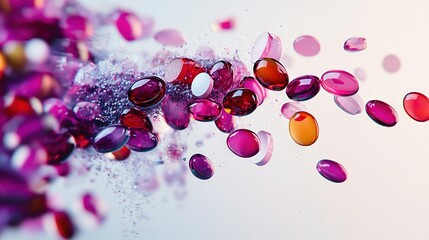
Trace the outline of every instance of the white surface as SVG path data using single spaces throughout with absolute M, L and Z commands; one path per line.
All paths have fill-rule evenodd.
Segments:
M 171 188 L 164 185 L 161 190 L 148 198 L 127 199 L 121 192 L 114 194 L 106 180 L 111 177 L 101 175 L 95 184 L 73 182 L 63 195 L 68 196 L 82 188 L 94 189 L 107 200 L 110 208 L 108 221 L 98 230 L 84 232 L 76 239 L 164 239 L 209 240 L 228 239 L 360 240 L 381 239 L 400 240 L 405 239 L 428 240 L 429 192 L 429 173 L 428 123 L 417 123 L 407 116 L 402 107 L 402 99 L 406 93 L 417 90 L 429 96 L 427 69 L 429 54 L 427 19 L 429 4 L 425 1 L 375 1 L 369 0 L 287 1 L 232 1 L 228 0 L 208 1 L 182 1 L 174 5 L 171 1 L 96 0 L 84 2 L 95 9 L 119 6 L 155 17 L 155 29 L 173 28 L 180 29 L 187 38 L 188 45 L 183 47 L 191 56 L 200 45 L 213 45 L 219 57 L 238 50 L 239 57 L 250 66 L 250 51 L 255 39 L 264 31 L 274 32 L 282 39 L 284 51 L 290 59 L 286 66 L 291 77 L 307 74 L 320 75 L 329 69 L 343 69 L 350 72 L 359 67 L 366 71 L 367 79 L 360 83 L 359 93 L 363 100 L 380 99 L 392 105 L 399 113 L 399 123 L 393 128 L 382 127 L 371 121 L 365 113 L 354 116 L 345 113 L 334 104 L 333 97 L 322 90 L 316 97 L 304 103 L 309 112 L 317 118 L 320 129 L 319 140 L 309 148 L 296 145 L 288 134 L 288 120 L 281 116 L 280 107 L 287 99 L 284 92 L 270 93 L 270 98 L 250 116 L 241 119 L 240 126 L 248 127 L 254 131 L 265 130 L 273 134 L 275 145 L 272 159 L 266 166 L 260 167 L 234 156 L 227 148 L 225 141 L 227 135 L 219 133 L 214 137 L 204 141 L 204 146 L 196 149 L 194 139 L 204 139 L 205 132 L 218 132 L 214 125 L 198 123 L 188 137 L 180 140 L 189 144 L 187 158 L 197 151 L 209 157 L 217 168 L 214 177 L 208 181 L 200 181 L 188 173 L 187 194 L 185 200 L 177 201 L 172 197 Z M 316 171 L 317 161 L 327 158 L 339 162 L 347 169 L 350 178 L 343 184 L 330 183 Z M 321 52 L 315 57 L 301 57 L 293 51 L 293 40 L 304 33 L 315 36 L 321 44 Z M 210 24 L 213 20 L 233 15 L 237 20 L 237 29 L 232 32 L 211 32 Z M 362 52 L 350 53 L 343 50 L 343 42 L 354 35 L 367 38 L 368 48 Z M 392 52 L 401 58 L 401 68 L 395 75 L 384 72 L 382 64 L 383 58 Z M 132 44 L 119 46 L 130 51 L 162 49 L 151 40 L 143 40 Z M 130 216 L 131 208 L 148 217 L 137 220 Z M 2 239 L 20 239 L 11 234 L 2 235 Z M 140 234 L 126 233 L 130 227 Z M 131 202 L 142 204 L 138 209 Z M 21 239 L 28 239 L 28 235 L 21 235 Z M 132 185 L 124 185 L 124 190 Z M 39 238 L 31 234 L 32 239 Z

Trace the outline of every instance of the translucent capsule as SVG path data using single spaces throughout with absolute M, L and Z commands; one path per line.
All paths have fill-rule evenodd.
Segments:
M 230 150 L 239 157 L 248 158 L 255 156 L 260 150 L 260 142 L 259 138 L 254 132 L 247 129 L 239 129 L 234 131 L 228 136 L 227 141 L 227 145 Z
M 186 44 L 186 41 L 182 33 L 179 31 L 175 29 L 165 29 L 160 31 L 159 31 L 154 35 L 154 39 L 158 42 L 164 45 L 176 46 L 180 46 Z
M 51 74 L 39 72 L 31 72 L 28 74 L 26 74 L 24 78 L 18 83 L 11 86 L 9 90 L 12 94 L 22 97 L 29 98 L 29 99 L 33 98 L 46 99 L 44 98 L 55 96 L 59 94 L 61 88 L 58 82 L 53 77 Z M 27 86 L 33 86 L 30 88 Z
M 0 184 L 1 188 L 0 195 L 0 201 L 2 204 L 7 203 L 14 203 L 20 205 L 24 205 L 29 203 L 34 196 L 34 193 L 30 189 L 27 181 L 25 177 L 19 172 L 11 168 L 0 167 Z
M 283 65 L 275 59 L 268 58 L 264 58 L 256 61 L 253 68 L 254 75 L 261 85 L 266 88 L 270 90 L 279 91 L 285 89 L 289 81 L 289 77 L 287 72 Z
M 233 30 L 235 27 L 236 23 L 235 18 L 229 18 L 221 20 L 220 20 L 213 23 L 211 25 L 213 31 L 226 31 Z
M 6 58 L 5 60 L 4 53 L 3 55 L 0 51 L 0 81 L 1 81 L 3 77 L 7 67 Z
M 316 120 L 310 113 L 303 111 L 299 111 L 294 114 L 291 118 L 289 122 L 289 132 L 293 140 L 298 144 L 304 146 L 309 146 L 316 142 L 318 138 L 319 133 L 319 129 L 318 124 Z
M 298 102 L 286 102 L 286 103 L 282 105 L 281 112 L 284 117 L 288 119 L 289 119 L 297 112 L 302 111 L 306 111 L 306 107 L 302 104 Z
M 4 113 L 9 117 L 13 117 L 19 115 L 33 115 L 41 113 L 43 109 L 41 102 L 36 98 L 27 98 L 19 96 L 13 95 L 8 95 L 4 96 Z
M 205 99 L 201 98 L 203 99 L 195 99 L 190 102 L 188 106 L 188 109 L 191 114 L 195 120 L 205 122 L 214 121 L 219 118 L 222 112 L 222 106 L 218 103 L 215 101 L 211 99 Z
M 125 11 L 119 11 L 115 22 L 116 26 L 117 29 L 122 36 L 122 37 L 128 41 L 132 41 L 141 38 L 143 35 L 143 27 L 142 23 L 138 17 L 134 13 Z
M 263 166 L 267 164 L 271 159 L 273 151 L 274 144 L 272 135 L 269 133 L 265 131 L 258 131 L 257 135 L 260 141 L 260 151 L 254 156 L 248 159 L 252 162 L 259 166 Z
M 214 83 L 212 77 L 208 74 L 204 72 L 202 72 L 197 75 L 193 80 L 191 86 L 191 91 L 193 95 L 197 97 L 204 98 L 208 97 L 212 91 Z
M 97 152 L 104 153 L 116 151 L 123 147 L 127 142 L 130 136 L 129 130 L 120 125 L 111 125 L 98 132 L 94 138 L 93 145 L 94 148 Z
M 3 143 L 6 148 L 10 149 L 14 149 L 21 144 L 38 138 L 47 134 L 51 132 L 59 132 L 59 123 L 53 116 L 49 115 L 45 115 L 43 116 L 33 116 L 25 118 L 24 116 L 15 117 L 8 121 L 3 127 Z
M 347 39 L 344 44 L 344 50 L 351 52 L 355 52 L 364 50 L 367 46 L 366 41 L 366 39 L 362 37 L 353 37 L 348 39 Z
M 47 215 L 45 215 L 44 220 L 44 225 L 47 230 L 64 239 L 70 239 L 74 236 L 76 232 L 76 228 L 71 218 L 67 212 L 61 211 L 53 211 L 53 212 Z
M 334 161 L 330 160 L 322 160 L 317 163 L 317 170 L 322 176 L 328 180 L 333 182 L 340 183 L 346 181 L 347 177 L 347 172 L 345 168 L 340 164 Z
M 149 118 L 145 112 L 137 108 L 126 108 L 121 114 L 119 118 L 119 123 L 124 126 L 128 128 L 135 129 L 143 129 L 150 132 L 154 129 L 153 128 L 152 124 Z
M 248 89 L 243 88 L 239 88 L 231 91 L 224 96 L 223 103 L 224 110 L 228 113 L 235 116 L 244 116 L 252 113 L 256 109 L 257 105 L 257 99 L 256 94 L 252 91 Z
M 51 134 L 44 137 L 42 143 L 48 156 L 47 163 L 52 165 L 56 165 L 61 163 L 67 160 L 67 159 L 72 153 L 76 147 L 76 143 L 75 138 L 71 135 L 67 133 L 63 133 L 61 134 Z
M 73 206 L 74 214 L 76 219 L 80 219 L 76 223 L 79 229 L 94 229 L 100 225 L 104 220 L 106 216 L 107 212 L 107 208 L 105 202 L 100 198 L 93 194 L 89 192 L 85 192 L 77 200 Z
M 88 44 L 84 41 L 65 41 L 64 44 L 64 52 L 72 57 L 86 62 L 91 61 L 93 61 L 93 56 L 89 50 Z
M 221 61 L 214 63 L 208 70 L 208 72 L 213 79 L 214 84 L 213 87 L 214 90 L 226 90 L 230 88 L 233 82 L 233 76 L 234 76 L 232 64 L 226 61 Z
M 93 120 L 98 116 L 101 114 L 101 109 L 97 104 L 92 102 L 88 102 L 82 101 L 83 102 L 79 102 L 74 106 L 73 111 L 76 117 L 77 118 L 84 121 L 89 121 Z
M 296 52 L 301 55 L 304 56 L 308 57 L 317 55 L 320 51 L 320 45 L 318 41 L 315 37 L 307 35 L 303 35 L 295 39 L 293 46 Z
M 11 157 L 11 162 L 12 167 L 20 171 L 21 173 L 28 174 L 34 173 L 41 165 L 46 163 L 48 158 L 47 153 L 44 148 L 39 146 L 21 145 L 14 152 Z
M 240 87 L 245 88 L 246 88 L 253 91 L 256 95 L 258 100 L 258 106 L 262 104 L 265 99 L 267 94 L 267 90 L 263 87 L 260 84 L 255 78 L 248 76 L 246 77 L 244 77 L 240 83 Z
M 159 103 L 163 98 L 165 94 L 166 90 L 166 86 L 164 81 L 157 77 L 153 76 L 151 77 L 147 77 L 140 80 L 136 82 L 132 85 L 128 91 L 128 97 L 131 102 L 140 107 L 147 108 L 155 105 Z
M 311 75 L 306 75 L 295 78 L 287 85 L 286 92 L 287 96 L 292 100 L 298 101 L 302 101 L 310 99 L 317 95 L 318 91 L 319 93 L 320 87 L 319 78 L 315 76 Z
M 123 146 L 123 147 L 116 151 L 111 152 L 104 154 L 109 158 L 113 160 L 120 161 L 126 160 L 129 156 L 130 156 L 131 152 L 126 146 Z
M 79 15 L 69 15 L 65 20 L 62 26 L 63 34 L 68 38 L 74 40 L 87 40 L 93 35 L 94 31 L 93 27 L 91 23 L 86 17 Z
M 219 130 L 225 133 L 230 133 L 235 130 L 235 129 L 237 126 L 235 119 L 235 117 L 222 110 L 222 112 L 220 116 L 216 121 L 215 119 L 215 124 Z
M 165 70 L 164 79 L 167 82 L 171 82 L 177 84 L 191 85 L 193 79 L 200 73 L 205 71 L 205 69 L 192 59 L 184 58 L 175 58 L 167 65 Z
M 198 178 L 202 180 L 207 180 L 211 178 L 214 174 L 214 167 L 210 160 L 205 156 L 201 154 L 196 154 L 192 155 L 189 161 L 189 167 L 193 175 Z
M 162 105 L 163 115 L 167 124 L 174 129 L 178 130 L 182 130 L 187 128 L 190 122 L 190 114 L 188 110 L 187 102 L 177 99 L 177 100 L 167 95 L 162 103 Z
M 355 94 L 355 95 L 343 97 L 344 96 L 334 96 L 334 101 L 337 105 L 340 108 L 344 111 L 352 115 L 354 115 L 358 114 L 362 112 L 364 103 L 361 97 L 357 94 Z
M 403 101 L 403 105 L 406 112 L 409 116 L 415 120 L 420 122 L 424 122 L 429 120 L 429 98 L 423 94 L 418 92 L 410 92 L 404 97 Z
M 133 151 L 140 152 L 146 152 L 155 149 L 158 144 L 158 137 L 154 134 L 150 132 L 146 131 L 142 129 L 131 129 L 130 132 L 130 136 L 128 142 L 126 143 L 126 147 Z
M 349 96 L 353 95 L 359 91 L 359 85 L 357 79 L 351 74 L 345 71 L 339 70 L 331 70 L 326 72 L 322 75 L 320 83 L 325 90 L 330 93 L 335 95 L 342 96 Z
M 382 101 L 378 100 L 372 100 L 367 102 L 366 107 L 366 111 L 369 117 L 375 122 L 381 125 L 386 127 L 390 127 L 395 126 L 398 121 L 398 117 L 396 112 L 393 107 L 392 107 L 388 104 Z
M 263 32 L 257 39 L 254 44 L 251 51 L 251 62 L 254 63 L 258 60 L 262 58 L 272 58 L 278 61 L 279 61 L 282 54 L 282 44 L 280 38 L 276 35 L 271 33 L 265 32 Z

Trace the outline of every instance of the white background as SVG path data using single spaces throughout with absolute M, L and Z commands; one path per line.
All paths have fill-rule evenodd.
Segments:
M 364 239 L 429 239 L 429 203 L 429 170 L 428 123 L 417 123 L 407 116 L 402 107 L 402 100 L 406 93 L 417 90 L 429 96 L 427 71 L 429 60 L 429 30 L 427 26 L 429 6 L 426 1 L 379 1 L 365 0 L 293 1 L 289 0 L 241 1 L 176 1 L 90 0 L 84 4 L 99 11 L 107 12 L 118 6 L 155 19 L 155 29 L 174 28 L 183 32 L 189 44 L 184 47 L 191 54 L 201 45 L 213 46 L 220 57 L 237 49 L 241 59 L 250 67 L 249 52 L 254 41 L 261 32 L 268 31 L 276 34 L 282 39 L 284 51 L 290 60 L 286 65 L 291 78 L 306 74 L 320 75 L 331 69 L 341 69 L 352 72 L 359 66 L 367 72 L 367 79 L 360 82 L 360 94 L 364 101 L 379 99 L 390 103 L 398 112 L 399 122 L 394 128 L 385 128 L 374 123 L 365 113 L 355 116 L 348 115 L 336 106 L 332 96 L 323 91 L 313 99 L 304 103 L 319 122 L 320 134 L 318 141 L 310 147 L 301 147 L 293 142 L 288 133 L 288 120 L 279 116 L 281 105 L 288 100 L 284 92 L 270 94 L 270 99 L 239 125 L 256 131 L 265 130 L 273 134 L 275 143 L 273 158 L 267 166 L 259 167 L 235 156 L 228 150 L 225 143 L 226 135 L 220 133 L 206 141 L 198 151 L 208 156 L 216 166 L 215 176 L 208 181 L 200 181 L 187 173 L 187 197 L 183 200 L 176 200 L 170 188 L 164 187 L 150 197 L 133 200 L 144 204 L 132 211 L 142 211 L 146 218 L 128 217 L 128 210 L 135 208 L 128 203 L 122 203 L 124 196 L 113 192 L 102 173 L 94 184 L 82 180 L 61 191 L 68 192 L 93 189 L 108 202 L 110 213 L 106 222 L 97 230 L 82 232 L 76 239 L 295 239 L 359 240 Z M 315 168 L 317 161 L 325 158 L 338 161 L 348 169 L 349 179 L 343 184 L 332 183 L 321 177 Z M 297 55 L 292 48 L 293 39 L 304 34 L 314 35 L 321 43 L 321 51 L 317 56 L 309 58 Z M 193 154 L 195 142 L 208 131 L 218 132 L 212 125 L 197 123 L 190 135 L 180 141 L 187 141 L 189 146 L 187 157 Z M 353 35 L 367 38 L 368 47 L 364 52 L 348 53 L 342 49 L 344 41 Z M 232 32 L 211 32 L 210 24 L 215 20 L 232 16 L 237 19 L 237 28 Z M 386 73 L 382 67 L 383 58 L 392 52 L 401 58 L 401 69 L 395 74 Z M 151 52 L 156 45 L 152 40 L 143 40 L 131 45 Z M 1 239 L 28 239 L 28 233 L 7 232 Z M 138 235 L 126 233 L 132 228 Z M 44 234 L 31 237 L 45 239 Z

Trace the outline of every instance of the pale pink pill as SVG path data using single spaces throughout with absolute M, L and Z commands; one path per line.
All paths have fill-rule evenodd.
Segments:
M 254 156 L 248 159 L 252 162 L 259 166 L 263 166 L 267 164 L 270 160 L 272 156 L 274 144 L 273 142 L 273 138 L 271 134 L 265 131 L 260 131 L 256 134 L 259 138 L 260 142 L 260 151 Z
M 271 33 L 265 32 L 263 32 L 257 39 L 254 44 L 252 48 L 251 55 L 251 62 L 253 63 L 262 58 L 272 58 L 276 60 L 280 60 L 282 53 L 282 44 L 280 38 L 276 35 Z
M 197 75 L 193 80 L 191 84 L 191 91 L 193 95 L 200 98 L 204 98 L 209 96 L 212 91 L 213 87 L 213 80 L 211 76 L 205 72 L 202 72 Z
M 299 54 L 308 57 L 317 55 L 320 51 L 320 45 L 318 41 L 315 37 L 307 35 L 303 35 L 295 39 L 294 43 L 293 44 L 295 51 Z
M 361 68 L 356 68 L 354 72 L 354 73 L 358 79 L 363 81 L 366 80 L 367 76 L 365 71 Z
M 305 106 L 302 104 L 298 102 L 288 102 L 282 105 L 281 111 L 282 115 L 286 118 L 289 119 L 297 112 L 301 111 L 305 111 L 307 110 Z
M 158 42 L 164 45 L 176 46 L 180 46 L 185 44 L 186 42 L 184 37 L 180 31 L 173 29 L 165 29 L 167 30 L 162 30 L 157 32 L 154 36 L 154 39 Z
M 351 52 L 355 52 L 364 50 L 367 46 L 366 41 L 366 39 L 362 37 L 353 37 L 348 39 L 347 39 L 344 44 L 344 50 Z
M 399 70 L 401 65 L 400 60 L 396 55 L 391 54 L 386 56 L 383 61 L 383 66 L 386 71 L 390 73 L 394 73 L 398 71 Z
M 337 105 L 340 108 L 344 111 L 352 115 L 355 115 L 361 113 L 363 109 L 364 103 L 361 97 L 357 94 L 355 94 L 355 95 L 343 97 L 344 96 L 334 96 L 334 101 Z

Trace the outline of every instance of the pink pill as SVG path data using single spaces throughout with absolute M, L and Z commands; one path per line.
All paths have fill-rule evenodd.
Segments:
M 257 39 L 254 44 L 251 53 L 251 62 L 254 63 L 258 60 L 262 58 L 272 58 L 276 60 L 280 60 L 282 53 L 282 44 L 280 38 L 276 35 L 271 33 L 265 32 L 263 32 Z
M 315 37 L 307 35 L 303 35 L 295 39 L 294 43 L 293 44 L 295 51 L 299 54 L 308 57 L 317 55 L 320 51 L 320 45 L 318 41 Z

